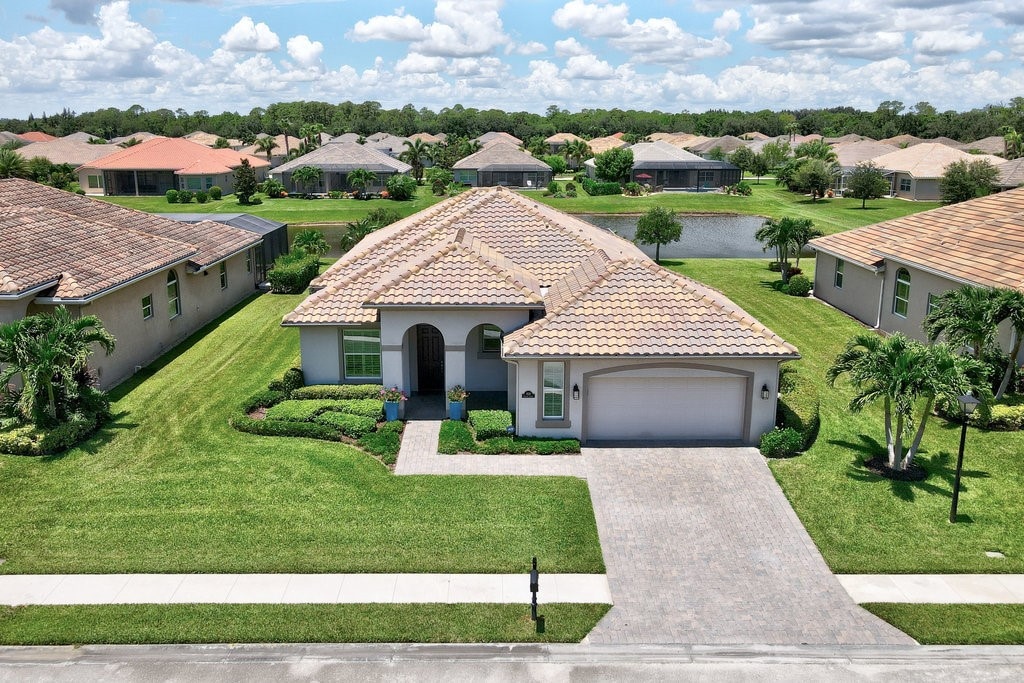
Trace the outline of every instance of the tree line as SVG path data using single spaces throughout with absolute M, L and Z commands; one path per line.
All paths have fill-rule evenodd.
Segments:
M 844 107 L 774 111 L 712 110 L 700 113 L 610 109 L 584 109 L 575 113 L 551 104 L 544 114 L 465 107 L 459 104 L 436 111 L 408 104 L 398 109 L 385 109 L 378 101 L 330 103 L 315 101 L 282 102 L 252 109 L 249 113 L 172 110 L 164 108 L 149 110 L 137 104 L 122 110 L 111 107 L 81 114 L 67 109 L 55 114 L 29 115 L 26 119 L 0 118 L 0 129 L 18 133 L 36 130 L 59 136 L 81 131 L 107 139 L 144 131 L 176 138 L 197 130 L 251 143 L 259 133 L 299 135 L 301 127 L 316 123 L 333 135 L 350 132 L 368 136 L 380 131 L 406 136 L 420 132 L 472 138 L 489 131 L 505 131 L 525 141 L 566 131 L 588 139 L 622 132 L 633 142 L 656 132 L 684 132 L 708 136 L 737 135 L 757 131 L 770 136 L 817 133 L 832 138 L 852 133 L 879 139 L 905 134 L 928 138 L 943 136 L 966 142 L 1000 134 L 1006 127 L 1024 131 L 1024 97 L 1017 96 L 1006 104 L 990 105 L 961 112 L 951 110 L 940 112 L 926 101 L 909 106 L 894 100 L 882 102 L 873 112 Z

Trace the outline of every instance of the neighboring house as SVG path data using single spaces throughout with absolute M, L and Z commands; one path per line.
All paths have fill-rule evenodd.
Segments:
M 355 143 L 364 144 L 367 139 L 359 134 L 351 132 L 347 132 L 336 137 L 331 141 L 336 142 Z
M 902 134 L 883 139 L 878 141 L 886 144 L 890 144 L 899 148 L 907 148 L 927 141 L 926 140 L 909 134 Z
M 75 168 L 104 157 L 121 150 L 117 145 L 107 144 L 91 144 L 82 140 L 65 137 L 56 139 L 51 141 L 31 143 L 17 150 L 26 160 L 38 157 L 44 158 L 55 164 L 68 164 Z M 92 181 L 99 184 L 102 178 L 96 178 Z M 98 185 L 90 189 L 98 189 Z M 88 187 L 82 186 L 88 191 Z
M 498 142 L 520 147 L 524 144 L 522 140 L 506 132 L 496 132 L 492 131 L 483 134 L 474 139 L 483 146 L 487 146 L 493 143 Z
M 111 144 L 119 144 L 127 142 L 133 139 L 142 142 L 163 136 L 158 135 L 148 132 L 140 131 L 129 135 L 116 137 L 115 137 L 107 141 Z
M 118 340 L 114 355 L 95 354 L 89 361 L 104 388 L 120 382 L 255 291 L 256 281 L 253 272 L 254 254 L 262 239 L 251 232 L 208 221 L 193 225 L 170 220 L 20 179 L 0 179 L 0 278 L 0 322 L 9 322 L 65 304 L 75 315 L 95 314 Z
M 630 181 L 637 182 L 666 190 L 695 190 L 714 189 L 740 182 L 741 169 L 731 163 L 706 159 L 663 141 L 648 143 L 637 143 L 629 148 L 633 153 L 634 162 L 629 177 Z M 594 159 L 589 159 L 584 164 L 590 177 L 596 177 L 596 163 Z
M 854 171 L 857 165 L 866 162 L 871 161 L 878 157 L 899 150 L 895 146 L 866 139 L 859 141 L 832 144 L 832 148 L 836 155 L 840 171 L 833 184 L 833 189 L 840 193 L 845 191 L 850 174 Z
M 518 435 L 574 437 L 587 441 L 621 440 L 722 441 L 753 443 L 774 426 L 780 362 L 798 357 L 797 351 L 714 289 L 659 267 L 629 241 L 505 188 L 472 189 L 368 235 L 311 284 L 313 293 L 283 319 L 283 326 L 299 328 L 303 370 L 308 384 L 377 383 L 401 388 L 442 406 L 446 389 L 461 384 L 474 396 L 501 397 L 515 414 Z
M 998 188 L 1003 189 L 1011 189 L 1024 185 L 1024 157 L 1015 160 L 1004 162 L 997 167 L 999 171 L 999 176 L 996 182 Z
M 1003 159 L 987 155 L 973 155 L 940 143 L 921 142 L 872 159 L 878 167 L 884 171 L 891 181 L 891 195 L 906 199 L 922 201 L 937 201 L 941 199 L 940 180 L 947 167 L 954 162 L 986 160 L 995 165 L 1003 163 Z
M 548 151 L 552 154 L 560 154 L 561 152 L 569 142 L 574 142 L 584 140 L 573 133 L 557 133 L 543 140 L 548 147 Z
M 61 140 L 71 141 L 88 142 L 97 139 L 106 142 L 104 139 L 99 136 L 95 136 L 85 132 L 77 132 L 58 138 Z
M 997 156 L 1005 156 L 1006 152 L 1006 139 L 1002 136 L 991 136 L 968 143 L 966 143 L 961 147 L 966 151 Z
M 23 141 L 32 143 L 39 142 L 46 142 L 58 139 L 57 137 L 40 131 L 32 131 L 24 133 L 18 135 Z
M 267 272 L 279 255 L 289 253 L 288 224 L 245 213 L 169 213 L 167 214 L 155 214 L 160 217 L 192 224 L 202 223 L 207 221 L 219 223 L 250 232 L 262 239 L 262 244 L 253 249 L 253 258 L 252 268 L 256 283 L 267 281 Z
M 2 145 L 11 142 L 15 142 L 22 145 L 25 141 L 21 137 L 14 133 L 7 131 L 0 131 L 0 145 Z
M 769 139 L 770 136 L 767 135 L 758 131 L 752 131 L 744 134 L 740 136 L 743 140 L 751 141 L 764 140 Z
M 748 141 L 729 135 L 723 136 L 709 139 L 697 144 L 690 142 L 685 143 L 688 150 L 693 153 L 702 156 L 706 158 L 716 149 L 725 154 L 730 154 L 738 149 L 748 146 Z
M 398 160 L 368 144 L 363 145 L 352 142 L 332 141 L 302 156 L 287 162 L 274 170 L 271 175 L 281 181 L 289 191 L 323 193 L 335 190 L 353 190 L 347 179 L 348 174 L 355 169 L 365 169 L 376 173 L 376 179 L 374 183 L 366 187 L 366 191 L 375 192 L 381 190 L 391 175 L 408 173 L 411 169 L 410 165 Z M 292 180 L 291 175 L 296 169 L 311 166 L 321 169 L 322 174 L 316 186 L 307 187 Z
M 222 136 L 201 131 L 195 131 L 184 136 L 185 139 L 210 147 L 215 147 L 217 142 Z M 228 148 L 238 151 L 245 145 L 241 140 L 229 138 L 225 138 L 228 144 Z
M 399 155 L 407 149 L 405 143 L 411 140 L 408 138 L 386 134 L 384 136 L 372 141 L 368 141 L 366 145 L 383 152 L 397 159 Z
M 628 147 L 628 143 L 622 139 L 622 134 L 618 133 L 611 136 L 595 138 L 588 141 L 588 145 L 594 155 L 613 149 Z
M 452 167 L 455 182 L 475 187 L 506 186 L 528 188 L 545 188 L 552 179 L 553 175 L 551 167 L 515 145 L 496 140 L 486 145 L 480 150 L 456 162 Z
M 421 133 L 416 133 L 409 136 L 410 140 L 420 139 L 424 144 L 434 144 L 446 142 L 447 138 L 445 133 L 433 134 L 425 132 L 419 132 Z
M 839 137 L 827 138 L 822 138 L 828 145 L 836 145 L 860 142 L 878 142 L 871 138 L 857 134 L 850 133 Z
M 269 159 L 267 158 L 267 154 L 260 149 L 257 145 L 244 146 L 238 151 L 244 154 L 268 160 L 272 169 L 279 166 L 287 161 L 291 151 L 299 148 L 303 141 L 303 139 L 284 134 L 280 134 L 272 137 L 277 145 L 272 150 Z M 264 134 L 260 134 L 256 138 L 266 138 L 271 136 Z
M 265 158 L 258 158 L 229 149 L 213 149 L 183 138 L 155 137 L 142 143 L 122 149 L 85 164 L 77 169 L 80 185 L 88 194 L 113 196 L 124 195 L 147 196 L 165 194 L 168 189 L 199 191 L 219 186 L 225 195 L 232 193 L 234 186 L 234 170 L 241 165 L 242 159 L 247 159 L 254 169 L 258 181 L 264 180 L 269 164 Z
M 1016 189 L 815 239 L 809 244 L 816 252 L 814 296 L 874 328 L 924 339 L 922 323 L 935 299 L 947 291 L 968 284 L 986 287 L 1024 288 L 1024 189 Z M 1008 347 L 1009 331 L 1003 330 L 1004 349 Z

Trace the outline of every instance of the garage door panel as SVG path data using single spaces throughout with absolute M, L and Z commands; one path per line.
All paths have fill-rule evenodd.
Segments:
M 593 378 L 588 382 L 586 414 L 587 440 L 742 440 L 744 436 L 744 423 L 747 382 L 743 377 L 680 377 L 646 378 L 610 375 Z

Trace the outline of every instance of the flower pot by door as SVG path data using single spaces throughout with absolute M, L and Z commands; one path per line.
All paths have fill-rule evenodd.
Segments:
M 453 420 L 463 420 L 463 411 L 464 403 L 460 402 L 450 401 L 449 404 L 449 408 L 450 418 Z
M 398 420 L 399 408 L 399 403 L 396 401 L 386 401 L 384 404 L 385 417 L 387 421 L 394 421 Z

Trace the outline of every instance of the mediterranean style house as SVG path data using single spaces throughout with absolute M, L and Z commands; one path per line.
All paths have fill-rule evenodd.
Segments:
M 499 394 L 516 416 L 517 434 L 577 438 L 584 440 L 722 441 L 752 443 L 774 426 L 780 362 L 799 357 L 796 350 L 712 288 L 657 266 L 631 242 L 503 187 L 472 189 L 370 234 L 311 284 L 312 294 L 283 319 L 283 326 L 299 328 L 303 369 L 307 383 L 382 383 L 443 402 L 445 389 L 461 384 L 470 391 Z
M 192 224 L 166 219 L 19 179 L 1 179 L 0 190 L 0 323 L 9 322 L 63 305 L 76 315 L 97 315 L 117 340 L 113 355 L 94 354 L 90 363 L 104 389 L 117 384 L 255 291 L 254 256 L 262 241 L 258 234 L 210 221 Z
M 814 295 L 870 326 L 888 332 L 899 332 L 924 341 L 922 322 L 939 295 L 966 284 L 985 287 L 1021 288 L 1024 284 L 1024 189 L 1014 189 L 985 197 L 943 207 L 815 239 L 809 244 L 816 252 Z M 1010 329 L 1003 329 L 1002 340 L 1004 348 L 1009 348 Z

